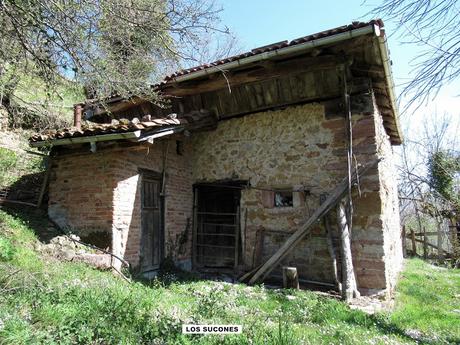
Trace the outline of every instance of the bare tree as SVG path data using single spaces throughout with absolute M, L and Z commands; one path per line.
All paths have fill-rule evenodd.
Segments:
M 421 47 L 421 53 L 414 58 L 415 67 L 413 71 L 415 75 L 413 79 L 404 85 L 402 95 L 408 97 L 408 107 L 416 101 L 421 103 L 435 97 L 443 86 L 457 79 L 460 75 L 460 37 L 457 32 L 460 24 L 460 8 L 456 0 L 433 1 L 429 0 L 383 0 L 381 4 L 372 10 L 371 14 L 396 22 L 399 35 L 402 42 Z
M 202 55 L 196 47 L 202 47 L 211 41 L 210 37 L 228 34 L 228 29 L 219 23 L 219 9 L 212 0 L 82 0 L 78 1 L 30 0 L 22 1 L 0 0 L 0 78 L 3 84 L 14 88 L 15 78 L 11 78 L 11 71 L 33 74 L 41 78 L 51 90 L 56 91 L 55 87 L 63 80 L 72 80 L 84 85 L 89 96 L 101 98 L 117 94 L 122 96 L 139 95 L 156 100 L 155 90 L 145 87 L 150 83 L 156 82 L 166 73 L 184 63 L 201 62 Z
M 415 128 L 407 132 L 405 141 L 400 150 L 401 157 L 399 166 L 400 176 L 399 191 L 401 203 L 401 220 L 403 224 L 411 223 L 422 233 L 427 227 L 431 227 L 432 231 L 439 231 L 443 223 L 451 222 L 460 216 L 459 190 L 460 186 L 460 153 L 458 149 L 458 128 L 452 128 L 456 125 L 452 117 L 445 114 L 441 117 L 435 114 L 426 118 L 422 128 Z M 452 246 L 456 242 L 451 240 Z M 439 237 L 438 242 L 443 241 Z

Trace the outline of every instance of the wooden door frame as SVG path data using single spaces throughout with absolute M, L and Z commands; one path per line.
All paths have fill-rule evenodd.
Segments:
M 160 216 L 159 223 L 159 232 L 160 236 L 159 241 L 160 245 L 159 252 L 159 263 L 157 268 L 152 266 L 145 271 L 144 272 L 154 271 L 158 270 L 164 260 L 165 246 L 165 199 L 161 192 L 161 187 L 158 192 L 159 194 L 159 212 Z M 163 185 L 163 178 L 162 173 L 152 170 L 141 168 L 138 169 L 140 184 L 140 215 L 141 247 L 141 252 L 143 249 L 143 238 L 144 234 L 143 229 L 142 211 L 144 196 L 143 183 L 143 179 L 147 176 L 154 180 L 158 180 L 160 187 Z M 140 266 L 142 270 L 142 262 L 140 262 Z
M 247 184 L 247 181 L 226 181 L 218 181 L 211 183 L 195 183 L 193 186 L 193 199 L 192 242 L 192 264 L 193 268 L 199 270 L 204 268 L 205 266 L 198 263 L 197 256 L 197 251 L 196 247 L 197 243 L 198 221 L 197 213 L 198 211 L 199 189 L 203 187 L 227 188 L 231 188 L 230 184 L 231 185 L 239 186 Z M 239 203 L 237 207 L 236 214 L 236 220 L 235 222 L 237 226 L 235 230 L 235 249 L 233 270 L 236 270 L 239 263 L 239 256 L 242 254 L 240 244 L 241 228 L 240 220 L 241 214 L 241 187 L 240 192 L 240 198 Z M 221 268 L 212 268 L 208 267 L 207 270 L 221 270 Z

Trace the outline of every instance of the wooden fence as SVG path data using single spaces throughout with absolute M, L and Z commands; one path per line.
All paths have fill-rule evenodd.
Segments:
M 449 232 L 442 232 L 440 227 L 439 231 L 427 232 L 423 227 L 421 232 L 417 232 L 412 228 L 404 226 L 403 225 L 402 230 L 403 250 L 405 257 L 409 252 L 411 256 L 419 256 L 425 259 L 432 258 L 435 256 L 440 260 L 453 255 L 453 246 L 452 240 L 456 241 L 458 239 L 451 239 L 455 232 L 455 227 L 449 225 Z M 435 243 L 430 242 L 430 237 L 431 239 L 435 236 L 436 238 Z

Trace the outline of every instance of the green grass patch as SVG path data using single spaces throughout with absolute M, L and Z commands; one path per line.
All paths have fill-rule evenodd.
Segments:
M 392 316 L 392 321 L 405 329 L 416 329 L 433 338 L 438 338 L 447 342 L 460 343 L 460 271 L 455 269 L 450 269 L 443 267 L 431 265 L 420 259 L 412 259 L 406 261 L 406 268 L 400 279 L 397 290 L 396 309 Z
M 0 147 L 0 188 L 10 186 L 19 182 L 20 179 L 28 176 L 32 176 L 43 171 L 44 167 L 43 157 L 26 153 L 21 151 L 14 151 L 6 148 Z
M 440 270 L 420 261 L 409 261 L 398 291 L 396 313 L 370 316 L 360 311 L 352 310 L 342 302 L 308 291 L 272 290 L 260 286 L 250 287 L 244 285 L 197 280 L 190 276 L 180 280 L 177 274 L 168 273 L 150 282 L 137 281 L 130 284 L 108 272 L 101 272 L 82 264 L 63 262 L 39 254 L 35 248 L 39 245 L 33 229 L 42 225 L 37 218 L 25 219 L 34 212 L 6 212 L 0 210 L 0 234 L 14 249 L 7 259 L 0 261 L 0 344 L 394 344 L 417 343 L 404 331 L 416 329 L 424 335 L 420 343 L 454 343 L 460 340 L 454 314 L 449 314 L 452 310 L 436 315 L 439 310 L 419 310 L 420 300 L 436 309 L 448 304 L 450 308 L 457 308 L 456 302 L 448 295 L 458 293 L 458 272 L 450 270 Z M 243 333 L 239 335 L 183 335 L 180 328 L 184 324 L 243 324 Z M 432 284 L 426 284 L 425 279 L 434 280 L 424 274 L 436 277 Z M 431 298 L 442 291 L 436 300 Z

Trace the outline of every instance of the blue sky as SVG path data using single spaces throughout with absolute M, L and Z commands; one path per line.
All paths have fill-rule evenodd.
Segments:
M 227 25 L 237 36 L 242 47 L 246 50 L 284 40 L 289 40 L 324 30 L 351 23 L 356 20 L 365 21 L 373 18 L 365 15 L 380 1 L 376 0 L 341 1 L 323 0 L 318 1 L 296 0 L 277 1 L 273 0 L 219 0 L 224 10 L 221 15 L 223 24 Z M 389 21 L 384 21 L 388 38 L 391 57 L 393 64 L 393 73 L 396 86 L 408 81 L 411 76 L 412 60 L 420 50 L 416 47 L 401 44 L 398 37 L 390 34 L 395 32 L 395 24 Z M 460 110 L 460 98 L 456 96 L 460 93 L 460 82 L 456 82 L 443 90 L 436 99 L 423 106 L 414 114 L 407 114 L 401 119 L 403 127 L 407 127 L 428 114 L 436 111 L 440 113 L 448 112 L 458 119 Z M 397 95 L 401 87 L 397 87 Z

